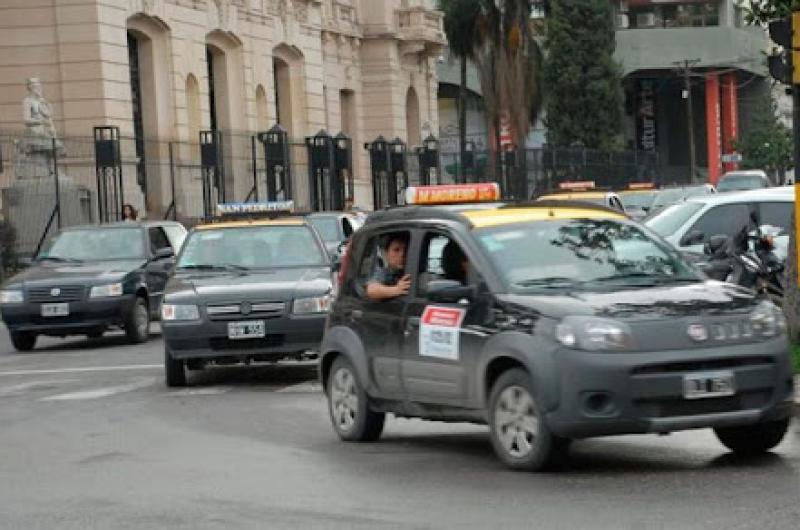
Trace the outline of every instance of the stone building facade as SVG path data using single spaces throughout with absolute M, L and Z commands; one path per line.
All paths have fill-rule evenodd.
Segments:
M 357 206 L 371 203 L 368 161 L 362 145 L 380 135 L 401 138 L 416 146 L 427 133 L 438 131 L 436 60 L 444 43 L 441 17 L 432 0 L 4 0 L 0 5 L 0 132 L 22 130 L 20 103 L 25 95 L 25 78 L 38 77 L 52 107 L 56 129 L 61 137 L 90 137 L 95 125 L 118 125 L 122 136 L 132 140 L 123 151 L 126 193 L 154 215 L 164 213 L 172 199 L 166 161 L 168 141 L 181 142 L 172 155 L 187 167 L 200 156 L 196 145 L 200 130 L 215 129 L 245 141 L 231 141 L 231 156 L 249 161 L 251 134 L 280 123 L 297 143 L 323 129 L 334 135 L 342 131 L 353 139 Z M 89 183 L 95 175 L 84 148 L 69 149 L 63 163 L 70 174 Z M 245 164 L 226 175 L 232 199 L 244 200 L 252 181 Z M 179 179 L 177 194 L 187 201 L 192 178 Z M 127 176 L 138 171 L 146 186 Z M 302 159 L 303 149 L 298 145 L 295 154 Z

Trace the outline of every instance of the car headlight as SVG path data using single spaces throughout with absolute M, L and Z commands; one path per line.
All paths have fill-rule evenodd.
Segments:
M 90 294 L 90 298 L 111 297 L 117 297 L 123 295 L 123 286 L 121 282 L 109 284 L 94 286 L 91 289 Z
M 773 337 L 785 332 L 786 328 L 786 319 L 781 309 L 771 302 L 767 301 L 762 301 L 750 315 L 750 319 L 754 332 L 764 337 Z
M 181 304 L 182 305 L 174 304 L 162 304 L 162 320 L 166 321 L 187 320 L 199 320 L 199 310 L 197 305 Z
M 561 344 L 569 348 L 588 351 L 624 351 L 633 349 L 633 338 L 629 327 L 622 323 L 609 319 L 590 317 L 566 317 L 556 326 L 555 337 Z
M 0 304 L 19 303 L 23 303 L 24 299 L 22 290 L 11 289 L 13 290 L 0 290 Z
M 300 298 L 294 300 L 293 307 L 293 314 L 299 314 L 325 313 L 329 310 L 332 298 L 331 294 L 327 294 L 318 297 Z

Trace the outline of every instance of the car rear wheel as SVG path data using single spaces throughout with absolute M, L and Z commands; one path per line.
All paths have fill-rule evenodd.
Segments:
M 186 385 L 186 378 L 185 361 L 174 359 L 167 348 L 165 347 L 164 363 L 165 365 L 165 382 L 168 387 L 181 387 Z
M 752 456 L 764 453 L 772 449 L 780 443 L 785 435 L 791 420 L 789 418 L 772 422 L 736 427 L 717 428 L 713 430 L 722 444 L 735 453 L 744 456 Z
M 378 439 L 382 432 L 385 420 L 385 413 L 371 410 L 366 393 L 359 382 L 352 364 L 345 357 L 339 357 L 334 362 L 329 375 L 327 390 L 330 416 L 335 431 L 342 440 L 349 441 L 374 441 Z
M 509 467 L 516 470 L 536 471 L 552 467 L 562 462 L 566 456 L 570 440 L 558 437 L 552 434 L 547 425 L 542 408 L 537 400 L 531 379 L 528 373 L 521 369 L 515 368 L 507 371 L 500 376 L 492 388 L 489 403 L 489 418 L 490 436 L 494 450 L 501 461 Z
M 137 296 L 134 306 L 127 318 L 125 324 L 125 332 L 129 342 L 137 344 L 145 342 L 149 339 L 150 329 L 150 321 L 148 308 L 144 299 Z
M 37 340 L 36 333 L 16 331 L 10 333 L 11 340 L 14 347 L 17 351 L 26 352 L 33 350 Z

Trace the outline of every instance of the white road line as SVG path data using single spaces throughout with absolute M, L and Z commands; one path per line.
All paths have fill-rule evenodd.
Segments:
M 58 380 L 42 380 L 32 381 L 0 388 L 0 397 L 6 397 L 18 395 L 31 391 L 51 389 L 56 386 L 79 381 L 78 379 L 62 379 Z
M 313 382 L 305 382 L 282 388 L 276 391 L 276 393 L 319 393 L 322 391 L 322 387 L 319 383 Z
M 222 386 L 217 387 L 212 387 L 190 388 L 178 390 L 170 390 L 165 395 L 170 397 L 177 396 L 193 396 L 198 395 L 202 396 L 207 395 L 220 395 L 231 391 L 234 387 Z
M 94 389 L 92 390 L 80 391 L 56 395 L 42 398 L 38 401 L 57 401 L 80 400 L 94 399 L 112 396 L 116 394 L 128 392 L 154 385 L 157 379 L 152 378 L 147 378 L 125 385 L 121 385 Z
M 44 374 L 76 373 L 91 372 L 108 372 L 119 371 L 164 369 L 164 364 L 144 364 L 140 365 L 129 365 L 107 366 L 71 368 L 47 369 L 36 369 L 5 371 L 0 371 L 0 377 L 5 376 L 35 375 Z

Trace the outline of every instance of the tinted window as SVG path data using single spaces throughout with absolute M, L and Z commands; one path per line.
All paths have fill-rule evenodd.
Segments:
M 656 214 L 645 222 L 647 226 L 663 237 L 667 237 L 672 235 L 680 228 L 697 212 L 703 207 L 703 204 L 698 202 L 688 202 L 670 206 Z
M 231 266 L 253 268 L 312 266 L 322 265 L 328 263 L 316 239 L 309 227 L 301 226 L 258 226 L 243 228 L 227 228 L 198 230 L 188 237 L 178 262 L 178 267 L 220 267 Z
M 165 225 L 163 228 L 166 234 L 170 241 L 172 248 L 177 252 L 181 248 L 186 237 L 186 231 L 183 227 L 175 225 Z
M 727 235 L 732 237 L 743 229 L 750 225 L 750 211 L 748 205 L 744 204 L 731 204 L 713 207 L 703 214 L 689 230 L 687 233 L 697 230 L 704 234 L 704 242 L 714 235 L 722 234 Z
M 154 253 L 163 248 L 171 248 L 171 245 L 166 235 L 163 230 L 159 227 L 148 228 L 150 243 L 151 252 Z
M 720 181 L 717 187 L 718 191 L 746 190 L 767 187 L 767 184 L 763 178 L 759 176 L 739 175 L 724 176 Z
M 106 228 L 97 227 L 88 229 L 69 230 L 61 233 L 54 238 L 48 248 L 41 252 L 40 256 L 88 261 L 93 261 L 123 259 L 135 259 L 144 258 L 145 252 L 143 232 L 140 228 Z
M 765 202 L 759 204 L 759 217 L 761 225 L 770 225 L 776 227 L 780 227 L 782 230 L 781 234 L 785 234 L 791 226 L 791 217 L 794 210 L 794 202 Z

